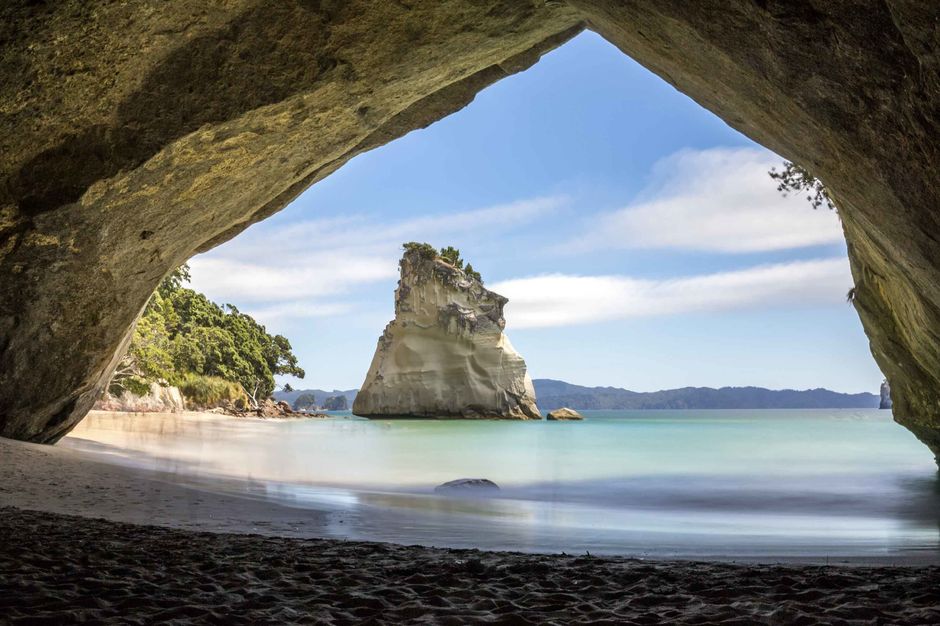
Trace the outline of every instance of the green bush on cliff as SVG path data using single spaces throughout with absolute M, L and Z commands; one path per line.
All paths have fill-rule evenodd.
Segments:
M 427 243 L 411 242 L 403 243 L 403 248 L 408 252 L 418 252 L 422 258 L 433 260 L 439 256 L 437 251 L 434 247 Z
M 234 400 L 234 392 L 221 386 L 219 380 L 240 389 L 238 397 L 248 396 L 254 405 L 268 397 L 275 389 L 274 374 L 291 374 L 302 378 L 304 374 L 288 340 L 280 335 L 270 335 L 262 325 L 232 305 L 220 306 L 210 301 L 202 294 L 183 286 L 189 279 L 188 267 L 184 265 L 164 279 L 151 298 L 135 329 L 130 346 L 117 371 L 111 385 L 112 392 L 140 389 L 140 382 L 164 380 L 180 387 L 185 396 L 201 406 L 209 406 L 215 402 L 206 399 Z
M 403 248 L 409 252 L 416 251 L 420 254 L 422 258 L 431 259 L 441 258 L 455 267 L 462 270 L 469 276 L 475 279 L 481 283 L 483 282 L 481 274 L 473 269 L 472 265 L 468 263 L 464 267 L 464 259 L 461 258 L 459 249 L 452 246 L 443 247 L 438 251 L 428 243 L 408 242 L 403 244 Z

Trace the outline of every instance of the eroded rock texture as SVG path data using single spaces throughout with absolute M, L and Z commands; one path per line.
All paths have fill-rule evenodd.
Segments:
M 410 0 L 169 2 L 64 0 L 47 4 L 12 0 L 0 6 L 0 435 L 53 442 L 79 421 L 106 380 L 133 320 L 162 275 L 196 251 L 207 249 L 281 208 L 300 191 L 330 173 L 352 156 L 434 121 L 468 103 L 479 89 L 528 65 L 587 25 L 742 132 L 812 171 L 826 183 L 841 208 L 856 285 L 855 302 L 878 362 L 891 383 L 895 417 L 938 453 L 940 449 L 940 178 L 937 167 L 940 108 L 940 3 L 909 0 L 568 0 Z
M 514 349 L 503 331 L 505 324 L 503 313 L 507 298 L 488 290 L 478 281 L 439 257 L 428 258 L 419 250 L 405 251 L 400 263 L 401 277 L 395 295 L 395 319 L 388 324 L 379 340 L 370 368 L 353 404 L 353 414 L 365 417 L 410 417 L 492 419 L 542 419 L 534 400 L 535 392 L 523 358 Z

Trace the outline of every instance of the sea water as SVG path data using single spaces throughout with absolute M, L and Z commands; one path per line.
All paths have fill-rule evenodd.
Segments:
M 182 483 L 218 476 L 241 478 L 251 496 L 332 513 L 326 536 L 443 546 L 559 552 L 670 556 L 843 556 L 882 557 L 939 554 L 940 486 L 932 454 L 883 410 L 687 410 L 683 411 L 584 411 L 584 422 L 536 422 L 436 420 L 362 420 L 345 413 L 326 419 L 248 419 L 186 414 L 139 415 L 92 413 L 63 443 L 114 460 L 172 473 Z M 458 478 L 486 478 L 500 485 L 500 491 L 441 495 L 433 487 Z

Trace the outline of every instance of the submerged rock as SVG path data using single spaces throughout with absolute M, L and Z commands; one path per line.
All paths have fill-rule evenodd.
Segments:
M 583 420 L 584 418 L 581 414 L 574 410 L 569 408 L 563 407 L 549 412 L 547 415 L 547 420 L 552 421 L 560 421 Z
M 447 482 L 435 487 L 435 493 L 442 493 L 465 492 L 476 491 L 498 491 L 500 488 L 492 481 L 482 478 L 464 478 Z
M 395 319 L 387 325 L 378 345 L 364 383 L 353 403 L 353 414 L 365 417 L 390 417 L 542 419 L 535 401 L 535 392 L 523 358 L 516 352 L 503 332 L 505 324 L 502 310 L 508 299 L 486 289 L 481 282 L 439 257 L 417 250 L 407 250 L 400 262 L 401 277 L 395 298 Z

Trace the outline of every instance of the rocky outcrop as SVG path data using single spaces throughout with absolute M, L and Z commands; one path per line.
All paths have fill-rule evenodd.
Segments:
M 94 405 L 93 409 L 108 411 L 141 412 L 182 412 L 186 408 L 183 396 L 178 388 L 173 386 L 162 385 L 156 382 L 152 382 L 148 393 L 141 397 L 127 390 L 116 396 L 106 392 Z
M 322 409 L 330 411 L 345 411 L 349 408 L 346 396 L 330 396 L 324 401 Z
M 528 2 L 441 0 L 259 3 L 247 0 L 218 3 L 176 0 L 161 11 L 145 0 L 105 3 L 8 1 L 0 8 L 0 436 L 52 443 L 75 426 L 103 390 L 127 341 L 130 327 L 162 276 L 198 251 L 209 249 L 273 213 L 351 158 L 460 109 L 486 86 L 531 64 L 586 25 L 744 134 L 809 169 L 824 182 L 840 208 L 856 287 L 853 300 L 871 344 L 872 353 L 892 386 L 894 417 L 940 454 L 940 150 L 940 3 L 891 0 L 769 2 L 750 0 L 569 0 Z
M 498 418 L 505 419 L 541 419 L 535 400 L 534 390 L 523 359 L 514 349 L 503 331 L 505 323 L 502 311 L 508 299 L 485 288 L 479 281 L 442 259 L 418 250 L 405 251 L 400 263 L 401 277 L 395 295 L 395 319 L 389 323 L 379 341 L 366 378 L 353 404 L 353 414 L 366 417 Z
M 565 407 L 548 412 L 546 418 L 549 421 L 559 421 L 582 420 L 584 419 L 583 415 L 572 409 Z
M 891 391 L 889 382 L 886 380 L 881 384 L 880 391 L 880 400 L 879 409 L 892 409 L 893 404 L 891 397 Z
M 294 402 L 292 406 L 294 411 L 315 411 L 318 407 L 316 402 L 316 398 L 314 394 L 304 393 L 299 396 Z
M 269 398 L 260 402 L 257 407 L 249 408 L 237 408 L 229 403 L 209 409 L 205 409 L 205 412 L 229 415 L 237 417 L 285 418 L 327 417 L 326 415 L 317 413 L 301 412 L 294 411 L 288 403 L 283 401 L 279 401 Z

